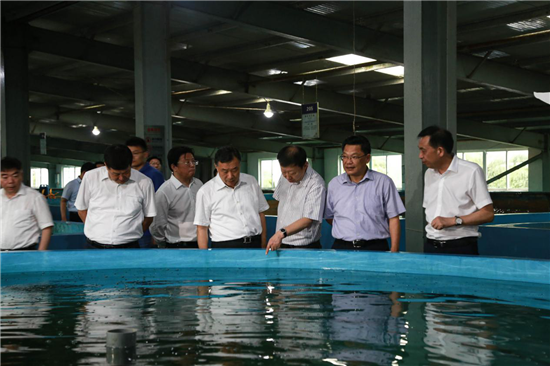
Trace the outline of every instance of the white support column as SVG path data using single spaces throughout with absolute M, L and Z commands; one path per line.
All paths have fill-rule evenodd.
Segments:
M 169 172 L 167 161 L 167 152 L 171 149 L 172 139 L 171 102 L 171 83 L 169 37 L 169 18 L 170 4 L 165 2 L 138 2 L 134 10 L 134 28 L 135 84 L 136 136 L 145 138 L 149 145 L 151 154 L 159 154 L 163 160 L 163 173 L 167 176 Z M 159 130 L 151 132 L 152 127 L 160 127 Z
M 431 125 L 438 125 L 451 131 L 456 141 L 456 3 L 439 1 L 435 2 L 405 1 L 404 8 L 405 112 L 405 185 L 406 215 L 406 251 L 422 252 L 425 222 L 422 204 L 424 183 L 423 178 L 424 169 L 418 157 L 417 136 L 422 129 Z

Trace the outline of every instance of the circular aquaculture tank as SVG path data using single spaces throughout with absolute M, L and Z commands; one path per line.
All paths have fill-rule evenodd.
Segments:
M 6 252 L 1 254 L 2 286 L 1 310 L 2 330 L 2 365 L 94 365 L 117 364 L 158 365 L 254 365 L 258 364 L 321 365 L 539 365 L 550 363 L 550 262 L 501 258 L 339 251 L 285 250 L 266 254 L 261 250 L 126 250 Z M 109 336 L 131 333 L 132 349 L 115 355 L 116 345 Z

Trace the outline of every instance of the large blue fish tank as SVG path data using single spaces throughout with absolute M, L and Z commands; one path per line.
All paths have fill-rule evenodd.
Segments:
M 136 333 L 136 353 L 126 364 L 147 365 L 521 365 L 544 365 L 550 363 L 550 261 L 542 260 L 413 254 L 376 253 L 324 250 L 283 250 L 267 254 L 262 250 L 217 250 L 124 249 L 120 250 L 62 250 L 42 252 L 5 252 L 1 254 L 2 284 L 2 365 L 107 365 L 106 333 L 114 329 L 134 329 Z

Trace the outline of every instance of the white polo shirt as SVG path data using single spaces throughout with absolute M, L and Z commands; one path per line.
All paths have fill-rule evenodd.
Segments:
M 427 219 L 426 232 L 428 238 L 438 240 L 450 240 L 468 237 L 478 237 L 478 226 L 455 226 L 438 230 L 434 229 L 431 225 L 433 219 L 439 216 L 444 217 L 451 217 L 468 215 L 488 205 L 493 203 L 488 191 L 484 172 L 477 164 L 460 159 L 455 155 L 448 169 L 441 175 L 436 169 L 428 169 L 425 173 L 425 181 L 423 205 Z
M 281 242 L 288 245 L 301 246 L 310 244 L 320 239 L 321 235 L 321 229 L 326 197 L 326 190 L 325 183 L 322 177 L 310 167 L 308 167 L 302 180 L 297 183 L 291 183 L 282 175 L 272 197 L 279 202 L 276 230 L 278 230 L 289 225 L 302 218 L 307 218 L 313 220 L 311 226 L 293 235 L 286 237 Z
M 212 242 L 225 241 L 262 234 L 262 228 L 259 213 L 266 211 L 269 206 L 256 180 L 253 176 L 244 173 L 240 173 L 239 183 L 233 189 L 225 185 L 218 175 L 203 185 L 197 193 L 195 218 L 194 224 L 200 226 L 209 226 Z
M 7 197 L 4 189 L 0 189 L 0 248 L 3 250 L 8 250 L 21 249 L 39 243 L 39 238 L 43 229 L 50 227 L 54 225 L 49 207 L 44 196 L 35 190 L 21 184 L 19 191 L 11 198 Z
M 197 192 L 204 185 L 199 179 L 193 178 L 188 188 L 173 175 L 170 179 L 164 182 L 155 195 L 157 214 L 150 228 L 152 236 L 158 241 L 171 243 L 197 241 L 197 230 L 193 222 L 195 215 L 195 204 Z
M 145 217 L 154 217 L 156 213 L 154 197 L 154 187 L 151 179 L 132 168 L 130 178 L 125 184 L 119 184 L 109 179 L 107 167 L 100 167 L 86 173 L 82 181 L 75 205 L 78 210 L 88 210 L 84 230 L 86 237 L 93 241 L 103 244 L 119 245 L 138 240 L 143 236 L 142 224 Z

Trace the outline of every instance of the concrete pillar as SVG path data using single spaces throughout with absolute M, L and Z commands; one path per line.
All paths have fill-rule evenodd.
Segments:
M 405 72 L 405 127 L 405 183 L 406 215 L 406 251 L 419 252 L 423 251 L 423 243 L 425 220 L 422 206 L 423 194 L 423 177 L 424 169 L 418 157 L 417 136 L 422 129 L 431 125 L 438 125 L 451 131 L 456 140 L 456 3 L 439 1 L 435 2 L 405 1 L 404 6 L 404 50 Z
M 20 160 L 23 164 L 24 182 L 27 186 L 30 182 L 30 146 L 29 123 L 29 102 L 28 79 L 28 51 L 26 45 L 26 35 L 27 27 L 23 25 L 9 25 L 2 29 L 5 33 L 2 46 L 3 54 L 2 91 L 6 91 L 2 98 L 2 156 L 11 156 Z
M 170 54 L 169 43 L 169 16 L 170 4 L 166 2 L 138 2 L 134 11 L 134 44 L 135 66 L 135 87 L 136 135 L 145 139 L 150 147 L 150 153 L 162 156 L 163 162 L 167 162 L 167 153 L 172 145 L 171 96 Z M 168 177 L 170 172 L 167 164 L 163 164 L 163 174 Z M 152 126 L 161 128 L 151 130 Z M 150 136 L 146 131 L 153 131 Z

